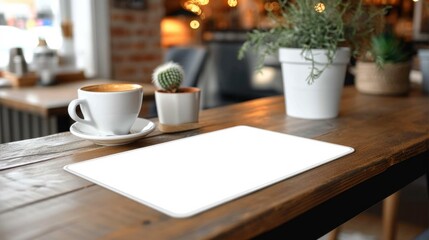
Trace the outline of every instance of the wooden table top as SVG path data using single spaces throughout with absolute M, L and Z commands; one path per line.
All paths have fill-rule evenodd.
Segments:
M 343 93 L 339 118 L 327 120 L 305 120 L 285 116 L 284 98 L 280 96 L 260 99 L 223 107 L 205 110 L 200 115 L 200 129 L 171 134 L 164 134 L 156 130 L 147 137 L 131 144 L 113 147 L 98 146 L 74 136 L 67 132 L 34 139 L 8 143 L 0 145 L 0 238 L 9 239 L 176 239 L 316 239 L 426 173 L 428 168 L 429 128 L 429 98 L 415 88 L 408 96 L 400 97 L 369 96 L 357 93 L 353 87 L 346 87 Z M 192 217 L 182 219 L 172 218 L 146 206 L 64 171 L 62 166 L 93 158 L 231 127 L 238 125 L 246 125 L 353 147 L 354 153 L 307 171 L 258 191 L 224 204 Z
M 0 89 L 0 104 L 14 109 L 38 114 L 47 117 L 54 115 L 67 115 L 67 108 L 70 101 L 77 98 L 77 89 L 83 86 L 110 82 L 114 81 L 107 79 L 89 79 L 87 80 L 77 81 L 61 84 L 50 86 L 40 86 L 16 88 L 4 89 Z M 153 100 L 155 88 L 152 84 L 142 84 L 144 91 L 144 99 Z

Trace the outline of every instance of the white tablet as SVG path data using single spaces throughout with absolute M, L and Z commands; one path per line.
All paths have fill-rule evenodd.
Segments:
M 65 170 L 155 209 L 173 217 L 183 218 L 191 216 L 275 183 L 353 152 L 353 148 L 349 147 L 246 126 L 238 126 L 141 148 L 64 166 Z

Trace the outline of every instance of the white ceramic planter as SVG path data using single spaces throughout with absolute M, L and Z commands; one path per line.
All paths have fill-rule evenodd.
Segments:
M 159 90 L 155 91 L 155 98 L 159 122 L 164 125 L 178 125 L 188 123 L 194 123 L 198 122 L 199 113 L 200 107 L 200 98 L 201 92 L 199 88 L 189 87 L 185 88 L 181 88 L 180 92 L 174 93 L 170 93 L 164 92 Z
M 420 64 L 420 69 L 422 73 L 422 88 L 424 92 L 429 94 L 429 49 L 421 49 L 417 51 L 419 52 L 418 53 Z
M 334 63 L 328 66 L 319 78 L 315 79 L 314 83 L 309 85 L 306 80 L 309 75 L 311 69 L 312 63 L 304 58 L 301 54 L 303 49 L 289 48 L 283 48 L 279 50 L 279 58 L 281 62 L 286 106 L 286 112 L 288 116 L 307 119 L 326 119 L 338 117 L 339 107 L 347 66 L 350 60 L 350 48 L 339 48 L 334 59 Z M 321 49 L 313 51 L 318 68 L 322 68 L 324 64 L 328 62 L 326 55 L 326 50 Z

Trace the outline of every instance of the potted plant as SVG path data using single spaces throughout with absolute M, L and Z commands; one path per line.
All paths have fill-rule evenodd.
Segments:
M 359 92 L 368 94 L 387 95 L 403 95 L 409 92 L 410 84 L 409 77 L 412 65 L 411 61 L 413 52 L 410 48 L 407 48 L 406 44 L 392 32 L 383 32 L 385 33 L 371 37 L 371 47 L 367 53 L 360 59 L 356 62 L 355 79 L 355 86 Z
M 252 48 L 258 56 L 258 66 L 262 67 L 265 57 L 278 53 L 282 68 L 287 115 L 295 117 L 310 119 L 323 119 L 337 117 L 340 99 L 347 67 L 351 55 L 358 55 L 367 44 L 365 40 L 377 30 L 377 25 L 382 22 L 384 9 L 374 9 L 363 5 L 362 1 L 321 0 L 303 0 L 295 1 L 279 0 L 280 9 L 279 13 L 269 12 L 270 16 L 274 19 L 274 27 L 268 30 L 255 30 L 249 33 L 247 41 L 243 45 L 239 53 L 239 58 L 243 58 L 245 53 Z
M 152 77 L 153 83 L 157 89 L 155 92 L 155 99 L 157 111 L 159 119 L 159 129 L 163 132 L 174 132 L 192 129 L 198 127 L 198 122 L 200 106 L 200 89 L 195 87 L 182 87 L 180 86 L 184 78 L 184 73 L 183 69 L 179 64 L 172 62 L 167 62 L 157 67 L 154 71 Z
M 429 49 L 423 49 L 423 48 L 418 50 L 418 54 L 420 70 L 422 74 L 422 89 L 424 93 L 429 94 Z

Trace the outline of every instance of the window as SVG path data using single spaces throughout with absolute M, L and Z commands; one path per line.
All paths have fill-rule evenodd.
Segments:
M 65 42 L 63 36 L 60 23 L 71 20 L 73 28 L 73 36 L 72 43 L 76 58 L 77 68 L 85 70 L 86 77 L 95 77 L 110 78 L 110 57 L 109 12 L 109 1 L 91 0 L 78 1 L 64 0 L 0 0 L 0 70 L 7 67 L 9 60 L 9 50 L 14 47 L 22 47 L 27 63 L 31 63 L 33 58 L 33 52 L 38 43 L 38 37 L 45 38 L 49 47 L 60 50 Z
M 16 0 L 12 1 L 8 0 L 0 0 L 0 68 L 4 68 L 8 65 L 9 59 L 9 50 L 14 47 L 19 47 L 23 48 L 24 54 L 27 62 L 30 63 L 33 57 L 33 49 L 37 46 L 39 37 L 44 38 L 50 47 L 58 50 L 62 44 L 62 37 L 60 25 L 60 19 L 59 0 Z

